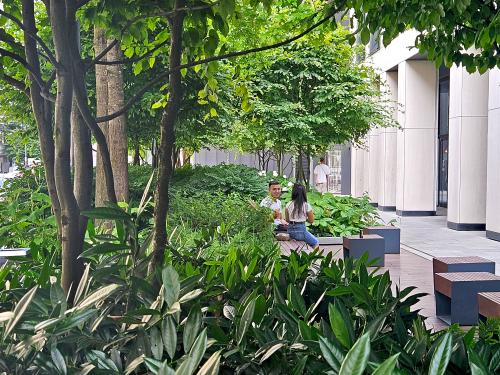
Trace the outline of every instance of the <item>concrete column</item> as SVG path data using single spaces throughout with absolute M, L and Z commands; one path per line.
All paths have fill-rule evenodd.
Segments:
M 365 190 L 365 157 L 365 153 L 363 149 L 352 147 L 351 150 L 351 195 L 355 197 L 360 197 L 364 194 Z
M 448 227 L 457 230 L 484 230 L 486 219 L 486 190 L 488 119 L 488 74 L 468 74 L 465 68 L 453 66 L 450 70 L 449 142 L 448 191 Z
M 379 182 L 379 188 L 378 209 L 384 211 L 396 211 L 396 188 L 397 154 L 397 127 L 380 129 L 379 142 L 380 161 Z M 397 121 L 398 112 L 397 108 L 398 92 L 398 72 L 385 72 L 385 84 L 382 88 L 384 92 L 385 100 L 388 100 L 388 104 L 393 112 L 393 118 Z
M 496 68 L 489 72 L 489 89 L 488 112 L 488 134 L 487 157 L 487 183 L 486 206 L 486 235 L 488 238 L 500 241 L 500 70 Z
M 435 215 L 436 209 L 436 196 L 437 168 L 436 164 L 437 122 L 437 71 L 432 62 L 420 60 L 409 60 L 398 64 L 398 101 L 401 106 L 401 111 L 398 111 L 398 121 L 402 129 L 397 132 L 397 170 L 396 203 L 397 214 L 403 216 L 422 216 Z
M 380 166 L 379 143 L 379 129 L 372 129 L 368 136 L 368 194 L 370 198 L 370 202 L 375 205 L 377 205 L 379 194 L 379 182 Z

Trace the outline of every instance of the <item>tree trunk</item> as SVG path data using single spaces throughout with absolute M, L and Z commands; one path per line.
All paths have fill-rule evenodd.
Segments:
M 278 174 L 280 177 L 283 173 L 282 162 L 282 157 L 283 155 L 281 151 L 278 151 L 276 155 Z
M 118 201 L 128 202 L 129 198 L 128 171 L 128 141 L 126 129 L 126 115 L 124 114 L 108 122 L 108 142 L 114 178 L 115 191 Z M 107 79 L 108 87 L 107 91 L 108 97 L 108 113 L 116 112 L 124 106 L 123 70 L 121 65 L 110 65 L 107 69 Z M 108 52 L 108 59 L 111 61 L 122 60 L 123 56 L 119 42 Z M 108 40 L 109 44 L 113 40 Z
M 37 125 L 41 154 L 44 166 L 45 174 L 49 195 L 51 199 L 53 211 L 60 229 L 61 217 L 61 209 L 56 189 L 54 173 L 55 154 L 52 121 L 52 104 L 41 96 L 41 89 L 35 80 L 33 74 L 29 72 L 30 84 L 30 97 L 34 115 Z M 24 37 L 26 60 L 31 66 L 37 75 L 41 75 L 40 70 L 40 64 L 37 49 L 37 42 L 27 34 L 36 34 L 36 27 L 34 15 L 34 0 L 22 0 L 22 9 L 23 23 L 26 29 Z
M 96 113 L 97 117 L 106 115 L 108 110 L 108 87 L 107 68 L 105 65 L 95 64 L 96 90 Z M 108 202 L 106 181 L 104 177 L 104 172 L 101 148 L 97 144 L 96 167 L 95 200 L 95 206 L 98 207 L 103 206 L 107 200 Z M 99 55 L 106 46 L 107 42 L 104 30 L 94 26 L 94 38 L 93 42 L 94 46 L 94 55 Z M 99 126 L 104 134 L 106 141 L 109 141 L 108 134 L 108 122 L 100 122 Z M 107 58 L 106 54 L 101 60 L 106 62 Z
M 133 161 L 133 165 L 140 165 L 140 145 L 138 142 L 134 147 L 134 154 Z
M 153 138 L 151 150 L 152 162 L 152 168 L 155 169 L 158 167 L 158 155 L 157 140 Z
M 50 18 L 55 51 L 57 60 L 60 65 L 56 69 L 57 91 L 55 109 L 55 183 L 61 206 L 61 234 L 62 256 L 62 272 L 61 281 L 63 289 L 68 295 L 68 299 L 71 303 L 78 283 L 83 272 L 83 262 L 77 258 L 81 251 L 81 239 L 79 223 L 79 211 L 72 184 L 70 160 L 71 138 L 71 119 L 73 92 L 71 48 L 72 42 L 76 42 L 76 23 L 71 9 L 67 9 L 64 0 L 50 0 Z
M 78 109 L 76 101 L 73 100 L 71 124 L 73 144 L 73 155 L 74 181 L 73 188 L 77 203 L 80 211 L 91 209 L 91 192 L 92 194 L 93 165 L 91 135 L 89 128 L 86 125 Z M 87 224 L 87 218 L 84 216 L 80 216 L 80 233 L 83 249 L 83 238 L 84 240 Z
M 172 159 L 175 142 L 175 124 L 179 110 L 182 96 L 182 78 L 180 70 L 175 70 L 170 73 L 169 80 L 169 90 L 170 96 L 161 121 L 160 145 L 159 150 L 159 168 L 158 181 L 155 196 L 155 206 L 154 219 L 155 217 L 153 244 L 153 257 L 151 262 L 149 271 L 154 272 L 157 268 L 162 267 L 164 259 L 164 253 L 167 239 L 166 228 L 166 220 L 169 203 L 169 185 L 173 167 Z M 184 12 L 177 9 L 183 8 L 185 4 L 185 0 L 175 0 L 175 12 L 173 16 L 169 18 L 170 30 L 170 44 L 169 67 L 176 67 L 181 64 L 182 50 L 182 39 Z

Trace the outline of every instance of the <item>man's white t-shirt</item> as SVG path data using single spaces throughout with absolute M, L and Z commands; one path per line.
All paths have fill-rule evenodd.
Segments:
M 330 168 L 325 164 L 318 164 L 314 169 L 314 174 L 316 177 L 316 183 L 327 183 L 327 177 L 330 173 Z
M 262 207 L 266 207 L 272 210 L 272 211 L 279 210 L 281 213 L 281 201 L 278 199 L 274 200 L 269 196 L 267 196 L 261 201 L 260 206 Z M 274 223 L 277 225 L 281 225 L 281 221 L 279 218 L 275 218 L 277 219 L 274 219 Z

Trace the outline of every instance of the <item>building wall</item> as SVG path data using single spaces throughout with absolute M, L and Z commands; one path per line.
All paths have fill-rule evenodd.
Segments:
M 487 156 L 486 217 L 486 237 L 500 241 L 500 70 L 496 68 L 489 72 L 488 118 Z
M 397 98 L 397 106 L 394 110 L 400 129 L 373 130 L 368 137 L 366 150 L 353 148 L 351 172 L 352 194 L 359 197 L 363 191 L 369 191 L 372 202 L 377 202 L 380 207 L 395 206 L 399 215 L 433 215 L 437 212 L 438 148 L 438 71 L 433 62 L 428 61 L 413 47 L 416 31 L 410 30 L 397 37 L 388 47 L 383 47 L 367 59 L 366 63 L 371 64 L 379 72 L 384 83 L 387 97 Z M 447 215 L 448 227 L 457 230 L 486 230 L 486 237 L 500 241 L 500 69 L 494 69 L 482 75 L 468 73 L 464 68 L 455 66 L 450 69 L 448 160 L 448 208 L 443 211 Z

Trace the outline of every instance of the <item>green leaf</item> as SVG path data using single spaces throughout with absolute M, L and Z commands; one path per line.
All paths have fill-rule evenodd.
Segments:
M 372 375 L 390 375 L 392 374 L 397 363 L 397 360 L 400 354 L 401 353 L 398 353 L 388 358 L 378 366 Z
M 103 300 L 108 297 L 115 292 L 120 288 L 120 284 L 113 284 L 106 286 L 99 289 L 87 297 L 81 302 L 72 309 L 67 311 L 79 310 L 97 303 Z
M 248 329 L 252 322 L 254 314 L 255 304 L 255 299 L 252 299 L 246 306 L 243 313 L 236 333 L 237 345 L 241 345 L 240 344 L 244 337 Z
M 303 317 L 305 317 L 307 312 L 305 303 L 303 298 L 299 291 L 294 285 L 290 284 L 288 287 L 287 292 L 287 297 L 290 303 L 292 308 Z
M 34 296 L 37 290 L 38 286 L 35 286 L 22 297 L 16 305 L 13 311 L 13 319 L 9 320 L 5 328 L 4 335 L 3 334 L 4 339 L 10 334 L 16 325 L 20 320 L 28 307 Z
M 196 298 L 204 292 L 204 290 L 202 289 L 196 289 L 184 295 L 179 299 L 179 303 L 183 304 Z
M 142 71 L 142 61 L 140 61 L 133 64 L 133 72 L 135 76 L 139 75 Z
M 163 269 L 162 274 L 162 280 L 163 282 L 165 299 L 167 303 L 168 307 L 171 307 L 174 303 L 178 301 L 180 290 L 180 285 L 179 278 L 178 274 L 172 266 L 168 266 Z
M 54 346 L 51 351 L 51 358 L 59 373 L 59 374 L 66 375 L 67 373 L 67 367 L 64 358 L 59 350 Z
M 344 359 L 344 356 L 340 350 L 336 348 L 334 344 L 325 337 L 320 337 L 319 342 L 320 348 L 323 356 L 332 369 L 337 372 L 340 370 L 340 366 Z
M 80 299 L 83 295 L 84 292 L 86 288 L 89 277 L 90 267 L 90 263 L 87 265 L 81 278 L 79 284 L 75 293 L 74 302 L 76 305 L 80 300 Z
M 475 351 L 469 348 L 467 351 L 468 355 L 469 363 L 472 375 L 486 375 L 490 374 L 490 373 L 481 359 Z
M 451 357 L 452 351 L 452 337 L 451 333 L 447 332 L 440 338 L 439 343 L 436 348 L 433 354 L 429 367 L 428 375 L 441 375 L 445 374 L 447 367 Z
M 207 344 L 207 338 L 206 327 L 200 334 L 197 338 L 192 347 L 186 359 L 176 371 L 176 375 L 192 375 L 198 366 L 201 361 L 206 350 Z
M 183 340 L 184 352 L 188 353 L 192 346 L 198 334 L 199 330 L 201 326 L 202 316 L 201 309 L 195 305 L 190 311 L 186 323 L 183 334 Z
M 103 242 L 96 245 L 82 252 L 79 256 L 79 258 L 89 258 L 93 256 L 107 254 L 112 253 L 118 251 L 126 250 L 130 249 L 130 246 L 126 244 L 120 244 L 107 242 Z
M 157 375 L 175 375 L 175 370 L 174 370 L 168 366 L 168 361 L 164 361 L 158 370 Z
M 156 360 L 161 360 L 163 355 L 163 344 L 161 334 L 159 329 L 155 327 L 152 327 L 150 332 L 150 336 L 151 352 Z
M 221 357 L 220 355 L 221 351 L 218 351 L 212 354 L 212 355 L 204 364 L 200 369 L 197 374 L 198 375 L 217 375 L 219 372 L 220 359 Z
M 261 364 L 266 360 L 272 356 L 273 354 L 284 346 L 284 343 L 277 343 L 269 348 L 262 357 L 260 361 L 260 365 Z
M 144 355 L 140 355 L 140 356 L 131 361 L 125 370 L 125 371 L 124 375 L 128 375 L 132 373 L 138 366 L 144 362 L 145 357 Z
M 339 371 L 339 375 L 362 375 L 367 365 L 370 352 L 370 338 L 368 334 L 364 334 L 364 335 L 360 337 L 346 355 L 344 360 Z
M 81 215 L 94 219 L 113 220 L 119 220 L 130 221 L 131 219 L 130 215 L 123 210 L 119 208 L 111 207 L 97 207 L 90 210 L 85 210 L 81 212 Z
M 370 32 L 367 28 L 363 28 L 360 33 L 362 45 L 363 44 L 365 45 L 369 43 L 370 39 Z
M 347 324 L 350 324 L 350 321 L 346 321 L 343 315 L 339 309 L 336 305 L 330 303 L 328 307 L 329 317 L 331 327 L 333 332 L 335 336 L 343 346 L 347 348 L 351 348 L 352 342 L 350 333 Z
M 168 316 L 163 319 L 162 324 L 162 333 L 163 343 L 168 354 L 171 359 L 173 359 L 175 355 L 177 342 L 177 333 L 176 328 L 173 317 Z

